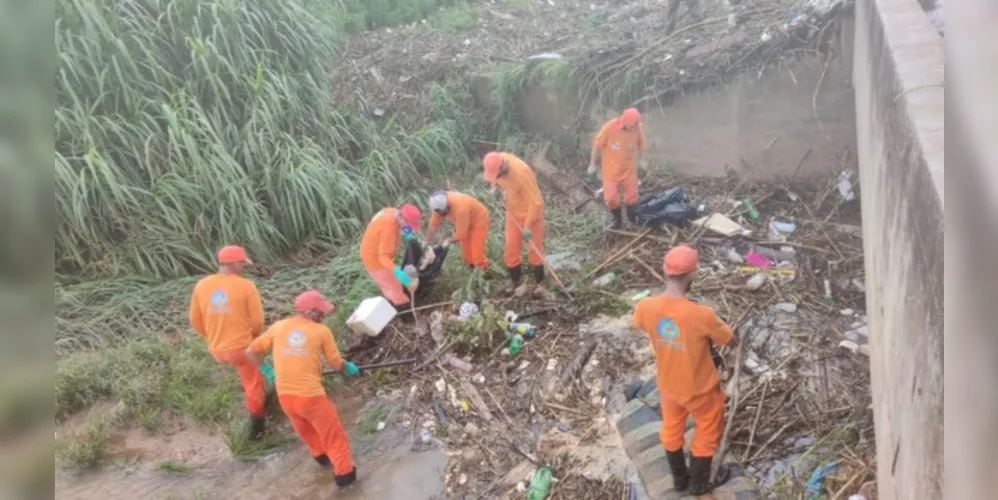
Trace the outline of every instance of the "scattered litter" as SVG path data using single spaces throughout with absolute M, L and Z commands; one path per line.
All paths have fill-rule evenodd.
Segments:
M 728 247 L 725 252 L 725 256 L 729 262 L 739 264 L 744 264 L 745 260 L 739 252 L 736 249 Z
M 385 429 L 386 425 L 387 424 L 383 421 L 379 421 L 377 424 L 376 429 L 377 427 L 377 431 L 382 431 Z
M 810 500 L 819 498 L 826 477 L 830 474 L 832 474 L 838 470 L 839 464 L 839 460 L 828 462 L 817 468 L 812 474 L 805 486 Z
M 649 292 L 651 291 L 646 289 L 636 294 L 631 297 L 631 301 L 637 302 L 638 301 L 649 296 L 651 292 Z
M 420 441 L 425 444 L 428 444 L 432 439 L 432 434 L 429 430 L 425 428 L 421 430 L 420 435 Z
M 844 333 L 845 338 L 854 342 L 865 342 L 869 337 L 868 327 L 864 325 L 849 330 Z
M 797 305 L 793 303 L 784 302 L 778 303 L 773 306 L 773 309 L 776 310 L 788 313 L 795 313 L 797 310 Z
M 441 393 L 445 391 L 447 387 L 446 381 L 443 378 L 439 379 L 435 382 L 435 386 L 438 392 L 442 392 Z
M 824 291 L 824 299 L 830 302 L 834 301 L 834 298 L 832 290 L 830 281 L 828 279 L 824 279 L 823 283 Z
M 592 285 L 597 288 L 601 288 L 605 287 L 609 285 L 613 282 L 616 277 L 616 274 L 612 272 L 608 272 L 593 281 Z
M 469 373 L 475 368 L 472 364 L 453 355 L 447 355 L 447 361 L 450 365 L 463 371 Z
M 840 311 L 840 314 L 843 316 L 852 316 L 854 315 L 854 311 L 851 309 L 844 309 Z
M 461 473 L 459 477 L 458 482 L 459 485 L 463 485 L 467 483 L 468 481 L 468 477 L 466 473 Z
M 851 178 L 853 174 L 848 170 L 843 170 L 840 175 L 837 187 L 840 195 L 844 201 L 849 202 L 855 200 L 855 194 L 853 191 Z
M 372 111 L 372 115 L 377 118 L 380 118 L 385 116 L 386 112 L 387 111 L 381 108 L 376 108 Z
M 547 266 L 556 271 L 567 270 L 581 270 L 581 265 L 576 252 L 568 252 L 562 252 L 554 254 L 550 254 L 546 256 Z
M 779 250 L 774 250 L 770 248 L 762 246 L 755 246 L 753 251 L 766 257 L 774 262 L 792 262 L 797 252 L 791 247 L 783 247 Z
M 770 234 L 769 232 L 770 239 L 777 241 L 786 241 L 786 236 L 794 232 L 797 228 L 796 224 L 774 220 L 769 223 Z
M 478 428 L 473 422 L 468 422 L 465 426 L 464 431 L 468 436 L 473 437 L 477 436 L 479 432 Z
M 749 264 L 756 267 L 765 268 L 773 267 L 773 263 L 770 259 L 763 255 L 754 251 L 750 251 L 745 257 L 745 261 Z
M 543 500 L 548 494 L 552 472 L 550 468 L 546 465 L 537 469 L 531 477 L 529 489 L 527 493 L 527 500 Z
M 750 219 L 754 221 L 759 219 L 760 215 L 757 209 L 755 208 L 753 200 L 750 197 L 743 202 L 744 207 L 748 210 L 747 215 Z
M 557 429 L 561 432 L 566 433 L 570 431 L 571 430 L 571 426 L 567 424 L 559 422 L 556 426 Z
M 484 384 L 486 381 L 485 375 L 480 373 L 478 374 L 477 374 L 472 378 L 473 382 L 477 383 L 478 384 Z
M 751 277 L 747 280 L 746 285 L 750 290 L 757 290 L 762 287 L 766 280 L 766 277 L 764 273 L 757 273 Z
M 505 321 L 509 323 L 513 323 L 517 321 L 518 316 L 514 311 L 508 310 L 505 313 L 504 317 Z
M 564 58 L 560 54 L 554 53 L 547 52 L 543 53 L 537 54 L 526 57 L 529 60 L 555 60 Z
M 697 216 L 698 212 L 696 207 L 691 204 L 685 197 L 681 185 L 666 190 L 656 196 L 641 201 L 629 211 L 633 224 L 650 227 L 660 227 L 665 224 L 679 225 Z
M 430 334 L 437 346 L 443 345 L 444 340 L 443 317 L 442 311 L 433 311 L 430 315 L 429 324 Z
M 727 237 L 733 237 L 739 235 L 744 235 L 748 233 L 744 228 L 729 218 L 722 214 L 715 213 L 708 216 L 692 221 L 693 225 L 704 226 L 709 230 Z
M 521 335 L 528 339 L 533 339 L 536 335 L 536 331 L 532 324 L 528 323 L 512 323 L 509 328 L 510 332 Z
M 548 360 L 546 368 L 547 371 L 553 371 L 557 368 L 558 361 L 556 358 L 552 358 Z
M 464 302 L 459 309 L 459 314 L 460 318 L 465 319 L 470 318 L 475 316 L 479 314 L 479 309 L 478 305 L 472 302 Z

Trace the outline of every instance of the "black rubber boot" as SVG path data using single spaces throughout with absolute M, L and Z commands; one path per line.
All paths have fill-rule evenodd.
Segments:
M 397 312 L 396 318 L 400 321 L 405 324 L 411 324 L 414 320 L 412 312 L 411 301 L 403 304 L 399 304 L 391 303 Z
M 626 219 L 626 223 L 630 225 L 635 225 L 634 216 L 634 205 L 623 205 L 623 215 Z
M 328 467 L 331 465 L 331 461 L 326 454 L 321 454 L 312 458 L 321 466 Z
M 261 416 L 262 417 L 252 416 L 251 414 L 251 419 L 250 440 L 257 440 L 261 439 L 265 431 L 265 417 Z
M 543 265 L 539 265 L 532 268 L 532 276 L 535 283 L 540 284 L 544 282 L 545 278 L 545 269 Z
M 677 451 L 666 451 L 666 455 L 670 468 L 672 472 L 674 485 L 673 489 L 678 492 L 684 492 L 689 488 L 690 478 L 689 471 L 687 467 L 685 454 L 682 448 Z
M 691 488 L 690 493 L 695 496 L 704 495 L 713 491 L 713 486 L 710 481 L 710 473 L 712 457 L 698 457 L 690 456 L 690 472 Z
M 508 268 L 508 272 L 511 283 L 510 290 L 514 290 L 519 287 L 522 281 L 522 265 L 517 266 Z
M 611 229 L 620 229 L 622 226 L 622 207 L 618 207 L 610 210 L 612 217 Z
M 334 478 L 336 485 L 341 488 L 347 487 L 356 481 L 356 466 L 348 474 L 342 475 L 335 475 Z

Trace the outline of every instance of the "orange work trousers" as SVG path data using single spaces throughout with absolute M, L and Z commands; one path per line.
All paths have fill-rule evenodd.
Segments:
M 603 195 L 606 206 L 612 210 L 618 208 L 621 203 L 619 188 L 623 189 L 623 203 L 628 206 L 635 205 L 638 201 L 638 178 L 636 169 L 633 169 L 622 177 L 616 177 L 616 180 L 611 180 L 604 171 L 603 182 Z
M 531 240 L 527 243 L 529 263 L 533 266 L 539 266 L 543 264 L 543 259 L 542 255 L 544 238 L 544 226 L 543 217 L 539 217 L 537 221 L 529 227 L 524 226 L 525 218 L 517 218 L 507 211 L 505 221 L 505 262 L 508 269 L 522 265 L 522 248 L 524 244 L 521 227 L 531 232 Z
M 712 457 L 722 437 L 724 424 L 725 398 L 720 384 L 710 391 L 690 398 L 675 399 L 665 394 L 661 395 L 662 423 L 660 434 L 661 443 L 667 451 L 677 451 L 683 447 L 685 429 L 688 415 L 692 414 L 695 425 L 694 436 L 690 448 L 691 455 L 697 457 Z
M 314 396 L 279 395 L 279 402 L 295 431 L 305 444 L 313 458 L 325 454 L 332 462 L 334 474 L 338 476 L 349 474 L 354 469 L 348 436 L 343 428 L 337 411 L 331 400 L 326 395 Z
M 245 394 L 245 406 L 250 414 L 257 417 L 264 417 L 265 399 L 264 378 L 257 365 L 246 356 L 244 348 L 235 350 L 211 351 L 212 356 L 218 363 L 230 365 L 235 367 L 239 376 Z
M 489 221 L 487 217 L 483 221 L 479 221 L 471 228 L 459 243 L 461 250 L 463 261 L 467 264 L 484 270 L 488 267 L 489 262 L 486 256 L 486 252 Z
M 379 287 L 384 297 L 397 306 L 404 306 L 409 304 L 409 300 L 405 293 L 402 285 L 395 276 L 392 269 L 375 269 L 367 268 L 366 270 Z

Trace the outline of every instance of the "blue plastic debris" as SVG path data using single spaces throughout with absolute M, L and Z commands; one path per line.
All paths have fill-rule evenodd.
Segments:
M 808 500 L 815 500 L 820 498 L 824 480 L 828 475 L 837 471 L 839 466 L 839 460 L 833 460 L 822 465 L 814 470 L 809 480 L 805 485 L 808 496 Z

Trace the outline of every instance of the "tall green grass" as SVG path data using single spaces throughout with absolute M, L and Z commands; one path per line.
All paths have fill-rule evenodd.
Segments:
M 55 128 L 56 269 L 59 273 L 92 276 L 135 275 L 159 278 L 183 276 L 211 267 L 214 250 L 224 242 L 240 242 L 261 259 L 276 259 L 302 247 L 332 247 L 354 238 L 374 211 L 403 198 L 407 187 L 421 174 L 439 175 L 467 165 L 462 128 L 455 119 L 439 119 L 411 133 L 392 125 L 385 126 L 332 101 L 328 73 L 335 70 L 341 11 L 318 2 L 227 0 L 57 0 L 56 5 L 56 42 L 57 54 Z

